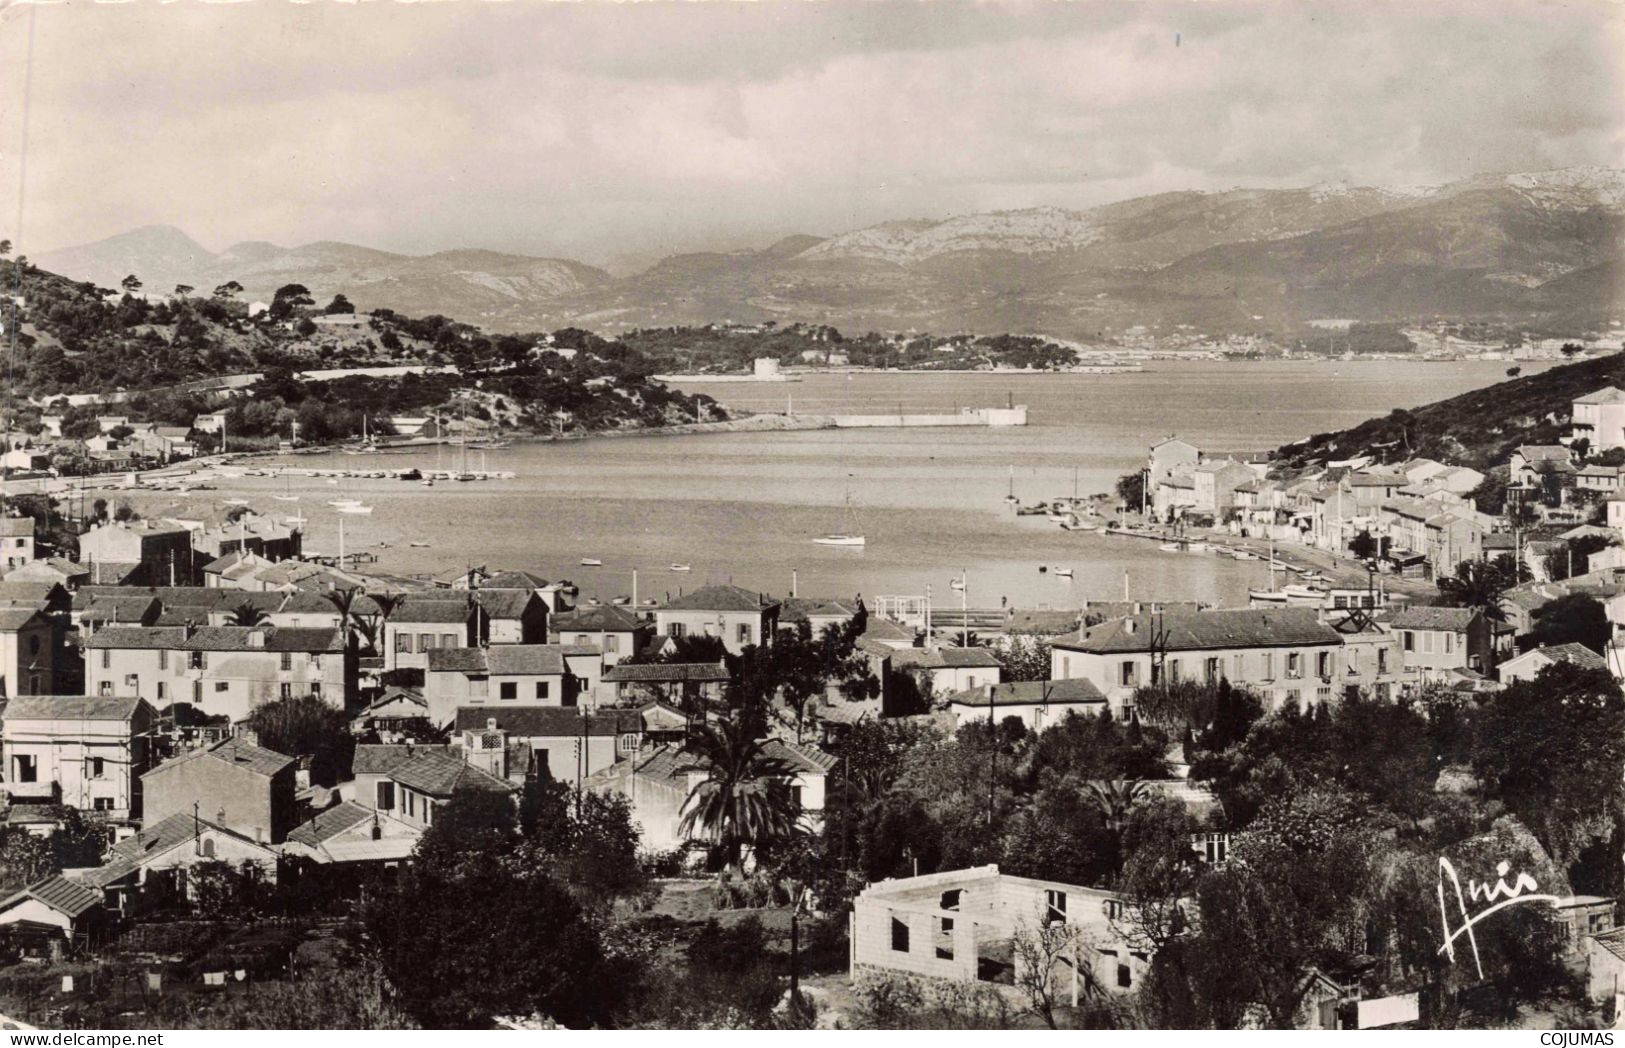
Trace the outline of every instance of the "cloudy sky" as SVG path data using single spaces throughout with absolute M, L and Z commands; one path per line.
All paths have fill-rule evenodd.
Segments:
M 241 240 L 347 240 L 412 254 L 465 246 L 569 257 L 623 269 L 673 251 L 763 245 L 786 233 L 832 233 L 883 220 L 1047 204 L 1079 207 L 1160 191 L 1317 183 L 1431 184 L 1475 173 L 1625 162 L 1625 5 L 1598 0 L 1570 3 L 1334 2 L 824 3 L 391 2 L 73 3 L 0 12 L 0 235 L 11 235 L 23 139 L 23 91 L 33 19 L 22 246 L 37 253 L 150 224 L 175 224 L 214 251 Z

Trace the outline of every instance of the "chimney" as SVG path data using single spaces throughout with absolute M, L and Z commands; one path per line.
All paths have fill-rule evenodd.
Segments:
M 251 629 L 247 634 L 247 646 L 256 649 L 264 648 L 266 638 L 264 629 Z
M 486 723 L 487 731 L 494 732 L 497 730 L 497 720 L 493 717 L 488 717 Z
M 1135 618 L 1130 617 L 1125 620 L 1125 632 L 1130 635 L 1136 634 L 1138 624 Z

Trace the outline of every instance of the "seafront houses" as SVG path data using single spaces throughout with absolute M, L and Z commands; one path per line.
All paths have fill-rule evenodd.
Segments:
M 1152 514 L 1156 520 L 1170 521 L 1196 509 L 1196 482 L 1189 469 L 1183 469 L 1157 480 L 1150 494 Z
M 1365 518 L 1354 495 L 1338 485 L 1326 485 L 1310 492 L 1302 500 L 1307 513 L 1308 531 L 1307 541 L 1318 548 L 1333 551 L 1345 550 L 1350 540 L 1360 531 Z
M 533 774 L 575 786 L 593 773 L 636 755 L 642 745 L 643 717 L 638 710 L 546 707 L 512 708 L 475 706 L 459 708 L 452 723 L 452 753 L 477 764 L 498 777 L 521 780 L 525 774 Z M 499 767 L 493 762 L 500 758 L 503 764 Z
M 730 654 L 738 654 L 750 645 L 770 645 L 778 627 L 780 604 L 762 594 L 729 584 L 707 586 L 669 601 L 656 610 L 657 634 L 674 638 L 707 636 L 720 638 Z
M 614 689 L 613 701 L 620 704 L 658 700 L 684 705 L 719 700 L 731 675 L 720 661 L 705 663 L 622 663 L 606 668 L 602 681 Z
M 553 644 L 594 645 L 602 652 L 603 665 L 607 668 L 636 655 L 654 631 L 654 624 L 641 621 L 630 609 L 606 604 L 579 608 L 552 616 L 548 629 L 548 641 Z
M 672 744 L 644 748 L 625 759 L 598 770 L 584 781 L 584 788 L 600 795 L 621 795 L 629 801 L 633 821 L 641 828 L 641 846 L 655 852 L 677 850 L 697 838 L 698 831 L 685 835 L 680 828 L 683 806 L 694 786 L 707 775 L 698 759 Z M 768 738 L 762 746 L 766 756 L 780 763 L 788 774 L 785 784 L 798 813 L 798 822 L 806 829 L 817 831 L 824 816 L 829 776 L 833 774 L 839 759 L 811 745 Z
M 864 608 L 861 599 L 850 601 L 816 598 L 790 597 L 782 600 L 779 622 L 779 629 L 798 628 L 803 621 L 808 624 L 812 636 L 817 637 L 830 627 L 844 627 L 851 623 Z
M 1575 476 L 1575 488 L 1612 494 L 1621 490 L 1621 477 L 1625 470 L 1618 466 L 1612 466 L 1590 463 L 1580 467 Z
M 892 972 L 961 984 L 980 982 L 1013 985 L 1024 979 L 1022 952 L 1011 949 L 1011 941 L 1019 934 L 1059 925 L 1076 934 L 1077 948 L 1054 960 L 1055 969 L 1045 981 L 1059 997 L 1130 993 L 1139 987 L 1150 963 L 1150 954 L 1122 939 L 1115 921 L 1123 915 L 1122 902 L 1109 891 L 1004 874 L 994 865 L 874 882 L 854 899 L 849 932 L 852 977 L 864 972 Z
M 435 583 L 457 591 L 493 591 L 506 590 L 535 592 L 542 600 L 551 615 L 570 610 L 574 605 L 574 587 L 566 581 L 550 581 L 532 572 L 520 570 L 505 570 L 493 572 L 476 569 Z
M 397 819 L 416 830 L 426 829 L 433 824 L 436 811 L 444 808 L 459 793 L 474 791 L 509 796 L 517 793 L 519 788 L 507 780 L 476 767 L 447 749 L 419 747 L 415 752 L 393 764 L 387 773 L 391 788 L 375 791 L 378 809 L 392 813 Z
M 948 697 L 947 706 L 957 728 L 974 721 L 987 721 L 990 716 L 999 724 L 1012 717 L 1017 718 L 1035 735 L 1073 714 L 1095 716 L 1108 708 L 1109 703 L 1104 693 L 1090 680 L 1080 678 L 1067 680 L 1028 681 L 988 684 L 958 692 Z
M 1235 492 L 1238 487 L 1258 481 L 1258 476 L 1250 466 L 1231 460 L 1202 461 L 1192 468 L 1191 475 L 1194 486 L 1193 511 L 1212 515 L 1216 524 L 1222 522 L 1236 504 Z
M 1394 613 L 1389 622 L 1390 629 L 1398 636 L 1406 670 L 1416 673 L 1422 681 L 1448 679 L 1455 670 L 1469 670 L 1488 676 L 1512 647 L 1513 628 L 1505 624 L 1492 623 L 1479 609 L 1424 606 L 1404 609 Z
M 1108 698 L 1114 717 L 1122 718 L 1132 710 L 1134 690 L 1147 684 L 1185 679 L 1214 682 L 1223 679 L 1256 692 L 1272 710 L 1292 701 L 1306 707 L 1338 697 L 1342 635 L 1319 619 L 1316 608 L 1230 609 L 1166 615 L 1147 614 L 1110 620 L 1084 629 L 1077 638 L 1052 643 L 1051 678 L 1057 680 L 1087 679 Z
M 28 606 L 0 606 L 0 699 L 12 696 L 49 694 L 55 691 L 56 627 L 44 614 Z
M 1387 500 L 1395 497 L 1410 482 L 1405 474 L 1397 471 L 1361 471 L 1349 475 L 1345 480 L 1346 487 L 1354 496 L 1357 507 L 1362 514 L 1372 514 Z
M 337 709 L 349 709 L 355 702 L 358 670 L 356 651 L 337 629 L 263 626 L 189 626 L 104 627 L 86 641 L 86 689 L 97 695 L 136 694 L 161 710 L 177 702 L 189 703 L 200 715 L 228 717 L 232 723 L 246 719 L 258 705 L 284 698 L 314 695 Z
M 1572 474 L 1577 472 L 1571 449 L 1561 445 L 1521 445 L 1512 452 L 1509 462 L 1509 480 L 1520 487 L 1536 487 L 1544 485 L 1546 476 L 1553 474 Z
M 436 648 L 428 651 L 423 693 L 431 723 L 438 725 L 450 724 L 460 706 L 576 706 L 584 697 L 590 702 L 603 675 L 602 655 L 595 645 L 495 644 L 485 647 Z
M 215 823 L 263 844 L 280 844 L 298 820 L 295 759 L 236 736 L 207 747 L 186 751 L 145 772 L 141 777 L 144 820 L 154 824 L 172 815 L 201 813 Z
M 441 648 L 466 647 L 480 643 L 484 639 L 478 631 L 482 618 L 475 604 L 463 594 L 454 599 L 430 598 L 413 594 L 383 625 L 383 644 L 386 651 L 386 665 L 391 669 L 428 669 L 428 652 Z
M 914 677 L 920 693 L 925 695 L 944 696 L 1002 681 L 1002 663 L 990 649 L 982 647 L 958 647 L 934 645 L 924 648 L 891 649 L 886 655 L 893 673 L 904 673 Z M 876 666 L 876 677 L 882 676 Z
M 35 559 L 35 521 L 31 516 L 0 516 L 0 575 L 24 566 Z
M 1607 386 L 1572 401 L 1571 424 L 1571 438 L 1576 441 L 1585 440 L 1592 452 L 1625 447 L 1625 392 L 1613 386 Z
M 547 642 L 549 610 L 546 603 L 537 592 L 525 589 L 490 589 L 482 588 L 473 592 L 473 599 L 477 609 L 477 633 L 491 644 L 541 644 Z
M 1162 481 L 1179 473 L 1188 474 L 1201 458 L 1200 449 L 1193 444 L 1171 436 L 1150 446 L 1147 464 L 1147 490 L 1152 490 Z
M 143 521 L 96 524 L 79 537 L 80 561 L 91 568 L 89 583 L 95 585 L 151 586 L 193 585 L 201 582 L 201 566 L 211 558 L 199 557 L 193 548 L 190 531 L 184 527 Z
M 155 718 L 151 705 L 133 696 L 25 696 L 11 699 L 5 709 L 0 738 L 5 753 L 5 790 L 11 801 L 60 803 L 115 819 L 140 818 L 142 813 L 140 779 L 149 762 L 149 741 Z
M 1575 666 L 1581 669 L 1609 669 L 1608 663 L 1604 656 L 1577 642 L 1536 648 L 1506 660 L 1496 668 L 1496 674 L 1502 684 L 1533 680 L 1546 668 L 1561 663 Z
M 197 884 L 188 874 L 191 868 L 200 864 L 222 862 L 238 870 L 252 869 L 259 880 L 270 885 L 276 884 L 281 858 L 275 849 L 215 823 L 202 814 L 175 814 L 156 822 L 148 821 L 135 835 L 113 845 L 102 867 L 73 872 L 72 879 L 102 892 L 108 908 L 127 915 L 177 899 L 196 900 Z

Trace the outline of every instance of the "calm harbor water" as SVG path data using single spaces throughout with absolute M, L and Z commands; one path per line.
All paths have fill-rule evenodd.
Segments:
M 958 606 L 949 580 L 967 570 L 970 606 L 1076 606 L 1081 600 L 1121 598 L 1125 574 L 1133 596 L 1235 602 L 1268 577 L 1264 564 L 1161 551 L 1143 540 L 1064 532 L 1041 517 L 1017 518 L 1003 500 L 1013 465 L 1015 494 L 1024 502 L 1073 494 L 1102 491 L 1142 461 L 1149 443 L 1173 433 L 1208 448 L 1263 449 L 1499 381 L 1506 366 L 1492 362 L 1182 363 L 1125 375 L 941 375 L 901 373 L 822 376 L 795 383 L 685 385 L 743 410 L 783 410 L 789 397 L 798 411 L 950 411 L 962 406 L 1026 403 L 1030 425 L 1020 429 L 864 430 L 649 437 L 521 444 L 485 455 L 488 468 L 516 472 L 514 480 L 438 484 L 431 488 L 387 478 L 339 482 L 293 478 L 297 502 L 273 502 L 285 481 L 246 477 L 182 499 L 245 497 L 261 512 L 307 516 L 307 548 L 336 553 L 339 519 L 345 523 L 347 549 L 376 551 L 379 571 L 434 574 L 471 564 L 523 568 L 576 581 L 585 597 L 630 594 L 636 567 L 640 600 L 724 580 L 785 595 L 797 571 L 802 595 L 920 594 L 930 585 L 938 604 Z M 435 449 L 361 457 L 338 454 L 270 460 L 297 467 L 387 470 L 437 465 Z M 814 536 L 843 528 L 842 507 L 848 491 L 868 547 L 861 551 L 817 546 Z M 360 497 L 374 512 L 342 518 L 326 500 Z M 137 501 L 158 512 L 175 496 L 149 496 Z M 1039 569 L 1072 567 L 1070 581 Z M 602 558 L 603 567 L 582 567 L 581 557 Z M 440 450 L 442 465 L 452 467 L 451 449 Z

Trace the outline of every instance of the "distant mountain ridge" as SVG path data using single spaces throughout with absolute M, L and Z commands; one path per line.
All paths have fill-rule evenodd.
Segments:
M 1578 328 L 1605 324 L 1625 310 L 1620 278 L 1625 252 L 1625 170 L 1588 167 L 1472 178 L 1421 188 L 1354 187 L 1336 184 L 1290 189 L 1163 193 L 1080 210 L 1049 207 L 886 222 L 826 237 L 793 235 L 759 251 L 679 254 L 623 279 L 582 263 L 469 249 L 413 257 L 328 241 L 287 249 L 263 242 L 243 243 L 213 256 L 176 229 L 153 227 L 39 257 L 39 264 L 111 285 L 132 271 L 157 290 L 179 281 L 200 287 L 233 278 L 262 298 L 283 282 L 303 282 L 320 298 L 342 291 L 362 309 L 383 306 L 414 314 L 439 313 L 495 329 L 526 330 L 574 324 L 604 330 L 725 321 L 802 321 L 858 330 L 1034 331 L 1083 339 L 1135 326 L 1184 325 L 1215 334 L 1289 329 L 1325 315 L 1381 322 L 1443 317 Z

